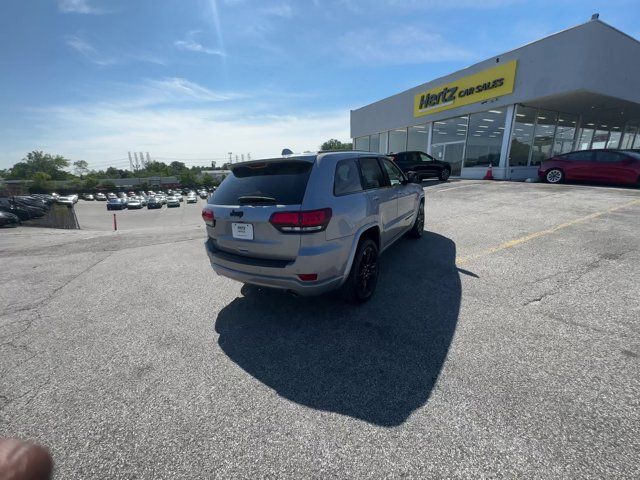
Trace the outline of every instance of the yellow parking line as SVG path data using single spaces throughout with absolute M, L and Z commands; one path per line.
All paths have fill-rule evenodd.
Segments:
M 597 218 L 602 216 L 631 206 L 640 204 L 640 198 L 621 205 L 597 212 L 557 225 L 548 229 L 535 232 L 513 240 L 508 241 L 475 254 L 456 258 L 456 265 L 462 265 L 497 252 L 517 246 L 532 240 L 538 238 L 554 233 L 562 229 Z

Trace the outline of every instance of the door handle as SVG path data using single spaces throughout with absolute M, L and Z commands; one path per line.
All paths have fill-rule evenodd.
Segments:
M 379 201 L 379 197 L 377 196 L 375 196 L 371 198 L 373 199 L 371 200 L 375 201 Z

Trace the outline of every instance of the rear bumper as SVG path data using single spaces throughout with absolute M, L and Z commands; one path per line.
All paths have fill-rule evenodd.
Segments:
M 245 259 L 218 250 L 209 238 L 204 244 L 212 267 L 218 274 L 240 282 L 266 287 L 290 291 L 302 296 L 310 296 L 319 295 L 339 288 L 344 281 L 345 275 L 344 271 L 346 263 L 335 269 L 337 259 L 343 257 L 334 250 L 308 258 L 301 257 L 291 262 L 283 262 L 273 261 L 280 264 L 276 266 L 270 266 L 268 261 L 256 260 L 254 264 L 251 259 Z M 333 266 L 329 272 L 318 272 L 319 280 L 311 282 L 303 282 L 297 277 L 298 273 L 312 273 L 309 269 L 305 270 L 304 265 L 310 261 L 315 265 Z

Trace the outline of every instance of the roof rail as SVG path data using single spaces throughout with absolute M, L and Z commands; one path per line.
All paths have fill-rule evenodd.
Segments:
M 338 149 L 336 150 L 318 150 L 317 152 L 318 154 L 323 153 L 342 152 L 355 152 L 358 150 L 348 149 Z

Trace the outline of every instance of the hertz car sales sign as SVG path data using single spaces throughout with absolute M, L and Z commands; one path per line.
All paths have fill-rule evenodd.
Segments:
M 512 93 L 514 89 L 517 62 L 516 60 L 459 79 L 455 81 L 418 94 L 414 97 L 414 117 L 419 117 L 462 106 L 479 102 L 496 97 Z

